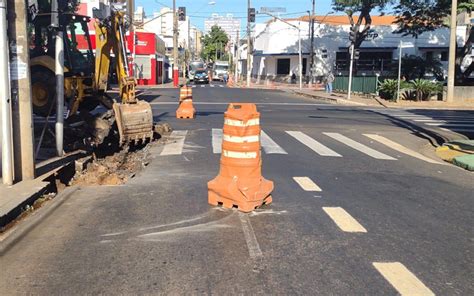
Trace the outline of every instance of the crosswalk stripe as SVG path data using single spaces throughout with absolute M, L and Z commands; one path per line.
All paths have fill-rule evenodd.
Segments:
M 172 132 L 169 138 L 171 142 L 166 144 L 163 150 L 163 151 L 159 154 L 163 156 L 168 155 L 181 155 L 183 151 L 184 144 L 186 135 L 188 131 L 186 130 L 178 130 Z
M 373 262 L 372 264 L 383 277 L 402 295 L 416 295 L 420 296 L 435 295 L 432 291 L 411 272 L 402 264 L 399 262 Z
M 380 152 L 373 149 L 365 145 L 355 141 L 349 138 L 338 133 L 322 133 L 350 147 L 363 153 L 376 159 L 389 160 L 396 160 L 396 159 L 392 157 Z
M 448 123 L 425 123 L 426 125 L 431 126 L 435 126 L 452 127 L 473 127 L 474 129 L 474 123 L 470 124 L 466 124 Z
M 463 128 L 451 128 L 449 129 L 445 128 L 441 128 L 441 130 L 448 131 L 466 132 L 470 132 L 474 133 L 474 128 L 469 129 Z
M 299 184 L 302 189 L 306 191 L 322 192 L 322 189 L 308 177 L 293 177 L 294 181 Z
M 196 88 L 196 85 L 192 85 L 192 88 Z
M 225 86 L 223 85 L 219 85 L 219 87 L 223 88 Z
M 211 84 L 210 87 L 213 88 L 216 86 Z
M 213 153 L 216 154 L 220 154 L 222 151 L 222 146 L 223 130 L 221 129 L 217 129 L 213 128 L 212 131 L 212 141 Z
M 201 88 L 204 88 L 205 86 L 206 85 L 201 85 Z
M 373 134 L 365 134 L 363 135 L 382 144 L 390 148 L 405 154 L 411 156 L 429 163 L 437 164 L 441 164 L 441 163 L 427 157 L 406 147 L 399 144 L 389 139 L 379 135 Z
M 347 212 L 343 208 L 339 207 L 323 207 L 323 209 L 326 213 L 336 224 L 342 231 L 347 232 L 356 232 L 365 233 L 368 231 L 359 223 Z
M 301 132 L 297 131 L 286 131 L 289 135 L 293 137 L 300 142 L 318 154 L 322 156 L 338 157 L 342 157 L 343 156 L 320 143 L 312 138 Z
M 262 147 L 267 154 L 288 154 L 286 151 L 275 142 L 262 130 L 261 133 L 261 143 Z

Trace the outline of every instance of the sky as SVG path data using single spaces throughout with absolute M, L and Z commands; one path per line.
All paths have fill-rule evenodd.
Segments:
M 241 30 L 244 31 L 244 25 L 246 24 L 247 12 L 247 0 L 213 0 L 214 5 L 209 5 L 210 0 L 176 0 L 176 7 L 182 6 L 186 7 L 186 14 L 191 17 L 191 23 L 202 30 L 204 29 L 204 20 L 209 17 L 214 13 L 223 14 L 232 13 L 234 16 L 242 19 L 241 23 L 242 25 Z M 251 6 L 255 8 L 259 11 L 261 7 L 282 7 L 286 9 L 286 13 L 283 13 L 279 16 L 291 18 L 303 15 L 307 15 L 307 11 L 311 10 L 312 0 L 251 0 Z M 154 12 L 158 11 L 163 7 L 172 7 L 172 0 L 135 0 L 135 6 L 144 6 L 146 15 L 151 16 Z M 316 0 L 316 15 L 324 15 L 331 10 L 331 0 Z M 264 22 L 269 17 L 257 15 L 257 22 Z

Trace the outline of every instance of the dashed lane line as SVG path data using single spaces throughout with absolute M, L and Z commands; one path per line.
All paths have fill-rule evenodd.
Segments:
M 402 295 L 413 295 L 422 296 L 435 295 L 432 291 L 411 272 L 402 264 L 398 262 L 373 262 L 373 265 L 390 284 Z
M 289 135 L 293 137 L 300 142 L 318 154 L 322 156 L 338 157 L 342 157 L 342 155 L 341 155 L 322 144 L 317 141 L 314 139 L 303 133 L 298 131 L 286 131 Z
M 302 189 L 306 191 L 317 192 L 321 192 L 322 190 L 321 188 L 308 177 L 293 177 L 294 181 L 299 184 Z
M 346 232 L 359 233 L 366 233 L 367 231 L 362 225 L 347 212 L 343 208 L 339 207 L 323 207 L 323 209 L 342 231 Z
M 161 156 L 174 155 L 181 155 L 183 151 L 184 144 L 186 136 L 188 131 L 186 130 L 177 130 L 172 132 L 169 138 L 171 142 L 166 144 L 164 148 L 160 154 Z
M 387 160 L 396 160 L 396 159 L 392 157 L 371 148 L 365 145 L 355 141 L 341 134 L 337 133 L 322 133 L 346 145 L 367 155 L 376 159 Z
M 429 163 L 436 164 L 443 164 L 439 162 L 429 158 L 421 154 L 391 140 L 382 136 L 374 134 L 365 134 L 363 135 L 382 144 L 390 148 L 402 153 Z

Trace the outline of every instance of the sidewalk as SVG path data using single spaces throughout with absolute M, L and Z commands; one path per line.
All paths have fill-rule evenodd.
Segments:
M 446 143 L 442 146 L 436 149 L 436 153 L 439 157 L 445 161 L 470 171 L 474 171 L 474 140 L 459 140 Z

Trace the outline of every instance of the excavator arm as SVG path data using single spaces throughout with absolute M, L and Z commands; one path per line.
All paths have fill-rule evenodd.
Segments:
M 99 93 L 105 93 L 107 89 L 110 65 L 112 61 L 111 53 L 113 52 L 115 59 L 115 72 L 119 83 L 120 101 L 113 104 L 113 109 L 115 114 L 115 118 L 120 137 L 120 144 L 140 141 L 144 142 L 153 137 L 153 117 L 151 107 L 149 103 L 137 99 L 135 91 L 136 87 L 136 82 L 135 78 L 129 76 L 126 45 L 125 38 L 125 30 L 126 26 L 123 12 L 112 10 L 111 15 L 96 22 L 95 26 L 96 34 L 96 46 L 95 75 L 94 79 L 95 87 Z

